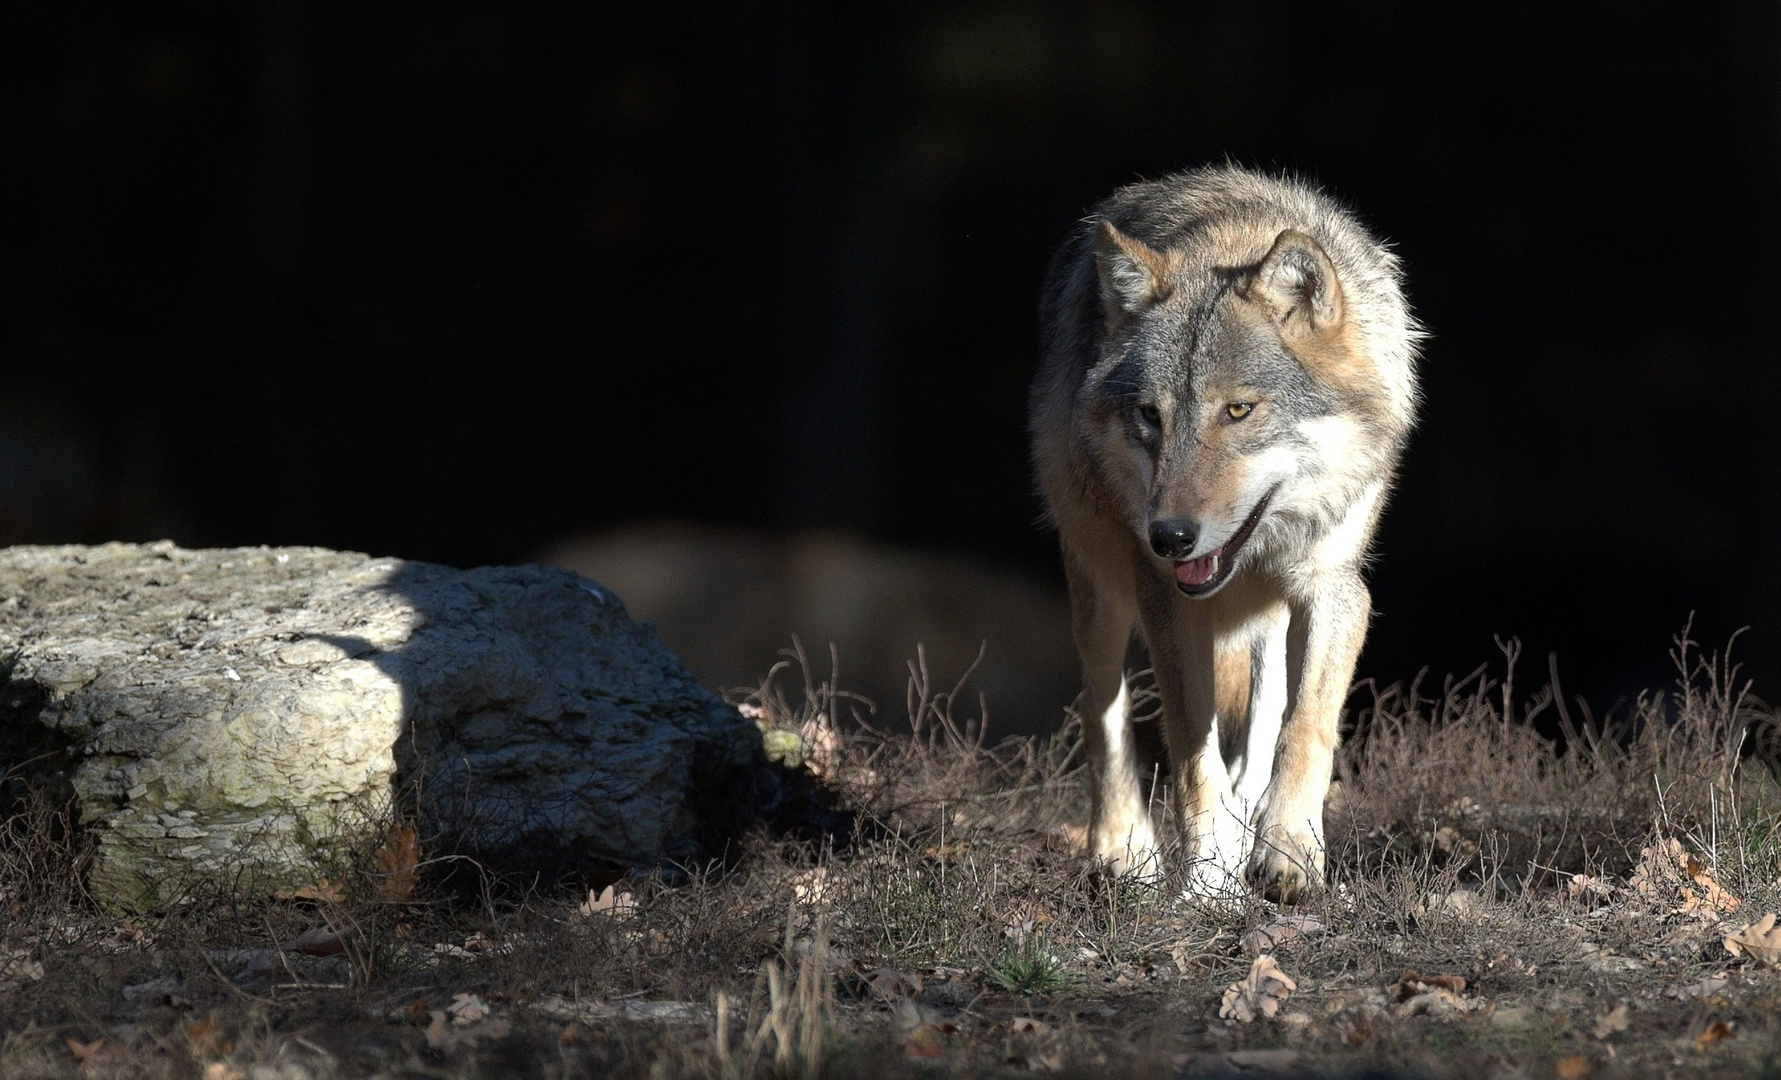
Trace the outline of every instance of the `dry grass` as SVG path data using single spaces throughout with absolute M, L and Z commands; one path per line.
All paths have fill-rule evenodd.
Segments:
M 1189 1075 L 1775 1075 L 1781 975 L 1721 946 L 1723 935 L 1781 905 L 1781 791 L 1743 752 L 1747 731 L 1768 732 L 1767 711 L 1744 696 L 1728 658 L 1701 654 L 1684 634 L 1675 645 L 1678 685 L 1605 720 L 1563 697 L 1553 672 L 1533 694 L 1520 690 L 1513 646 L 1500 667 L 1441 685 L 1359 690 L 1328 819 L 1332 889 L 1290 914 L 1316 917 L 1322 929 L 1274 947 L 1275 961 L 1296 985 L 1272 1016 L 1241 1024 L 1219 1018 L 1228 990 L 1250 971 L 1244 936 L 1282 914 L 1262 902 L 1212 904 L 1182 898 L 1177 887 L 1110 879 L 1079 850 L 1084 809 L 1074 733 L 985 747 L 964 689 L 931 687 L 917 664 L 906 708 L 913 734 L 885 734 L 862 702 L 834 693 L 801 657 L 738 702 L 771 731 L 771 752 L 821 777 L 861 820 L 847 849 L 756 834 L 727 864 L 628 878 L 603 898 L 536 894 L 492 879 L 479 888 L 392 890 L 390 858 L 371 850 L 315 896 L 278 901 L 213 891 L 155 920 L 116 921 L 94 910 L 80 890 L 81 835 L 28 788 L 9 788 L 17 803 L 0 836 L 0 1076 L 289 1077 L 647 1076 L 733 1078 L 1023 1075 L 1034 1071 L 1101 1078 Z M 459 882 L 479 872 L 461 860 L 449 864 Z

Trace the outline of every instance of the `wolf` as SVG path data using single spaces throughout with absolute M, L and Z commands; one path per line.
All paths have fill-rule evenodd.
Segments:
M 1203 168 L 1124 187 L 1099 204 L 1056 251 L 1043 287 L 1039 362 L 1031 390 L 1029 424 L 1034 468 L 1060 543 L 1082 671 L 1081 716 L 1091 792 L 1090 844 L 1118 873 L 1159 874 L 1160 854 L 1135 767 L 1125 656 L 1136 630 L 1148 651 L 1160 695 L 1175 814 L 1186 849 L 1190 893 L 1235 896 L 1245 887 L 1287 904 L 1322 886 L 1325 863 L 1321 809 L 1330 783 L 1339 720 L 1372 609 L 1362 570 L 1418 408 L 1417 355 L 1423 334 L 1405 299 L 1399 262 L 1350 212 L 1306 181 L 1228 166 Z

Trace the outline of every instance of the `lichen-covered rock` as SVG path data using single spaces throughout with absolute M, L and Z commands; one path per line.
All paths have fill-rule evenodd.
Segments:
M 631 865 L 695 854 L 734 821 L 736 796 L 760 775 L 759 732 L 702 687 L 608 591 L 572 573 L 532 566 L 469 570 L 310 548 L 193 551 L 164 544 L 15 548 L 0 551 L 0 764 L 39 785 L 60 785 L 98 841 L 88 886 L 101 903 L 120 908 L 159 907 L 206 878 L 259 888 L 303 882 L 329 866 L 399 799 L 429 833 L 468 834 L 481 850 L 551 849 Z

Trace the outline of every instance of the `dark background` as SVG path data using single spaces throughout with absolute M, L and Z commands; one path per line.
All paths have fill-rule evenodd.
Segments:
M 1360 672 L 1387 678 L 1470 667 L 1493 655 L 1492 634 L 1521 634 L 1538 669 L 1550 648 L 1596 705 L 1665 679 L 1668 638 L 1694 609 L 1707 644 L 1749 623 L 1744 653 L 1761 692 L 1781 677 L 1774 412 L 1781 272 L 1781 19 L 1774 4 L 1401 4 L 949 2 L 896 4 L 267 3 L 7 5 L 0 33 L 0 542 L 173 538 L 186 545 L 312 543 L 468 565 L 521 559 L 557 537 L 645 515 L 779 527 L 841 527 L 900 544 L 965 550 L 1055 576 L 1054 541 L 1035 527 L 1022 428 L 1037 287 L 1047 253 L 1088 206 L 1120 183 L 1222 158 L 1314 176 L 1397 244 L 1428 342 L 1425 415 L 1381 536 L 1376 623 Z

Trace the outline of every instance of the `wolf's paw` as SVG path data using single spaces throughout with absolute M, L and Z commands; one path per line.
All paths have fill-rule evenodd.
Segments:
M 1153 832 L 1148 822 L 1140 822 L 1121 829 L 1097 830 L 1092 839 L 1093 850 L 1115 877 L 1136 876 L 1144 881 L 1162 877 L 1163 868 L 1160 850 Z
M 1276 825 L 1260 829 L 1244 871 L 1245 877 L 1251 888 L 1271 902 L 1289 904 L 1301 901 L 1322 888 L 1324 875 L 1324 850 L 1321 838 L 1309 829 L 1292 830 Z

